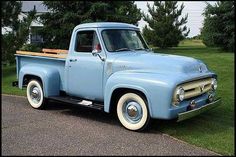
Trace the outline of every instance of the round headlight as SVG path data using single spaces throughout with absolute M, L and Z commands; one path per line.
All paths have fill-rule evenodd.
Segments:
M 217 80 L 214 78 L 211 83 L 211 86 L 213 90 L 216 90 L 217 86 Z
M 184 99 L 184 89 L 181 87 L 179 87 L 176 92 L 176 96 L 178 100 L 179 101 L 183 101 Z

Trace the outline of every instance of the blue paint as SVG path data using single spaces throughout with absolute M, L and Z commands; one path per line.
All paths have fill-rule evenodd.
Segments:
M 17 77 L 19 80 L 19 88 L 22 88 L 23 83 L 23 79 L 25 75 L 32 75 L 40 77 L 42 81 L 44 89 L 44 93 L 45 97 L 58 95 L 60 90 L 64 90 L 65 88 L 64 82 L 65 60 L 61 59 L 55 59 L 44 57 L 36 56 L 16 55 L 16 59 L 18 63 L 17 68 Z
M 171 104 L 173 93 L 177 85 L 194 80 L 209 77 L 213 77 L 217 78 L 216 74 L 210 71 L 202 61 L 188 57 L 155 53 L 148 51 L 125 51 L 116 53 L 107 51 L 101 35 L 101 31 L 108 29 L 123 29 L 138 30 L 137 26 L 121 23 L 117 23 L 101 22 L 99 23 L 92 23 L 82 24 L 75 27 L 72 34 L 69 50 L 69 53 L 66 59 L 60 59 L 36 56 L 16 55 L 17 65 L 17 76 L 19 80 L 19 87 L 22 88 L 22 80 L 25 75 L 34 75 L 39 77 L 43 80 L 44 92 L 45 97 L 58 95 L 60 90 L 65 91 L 68 95 L 81 97 L 87 99 L 100 101 L 104 102 L 104 112 L 110 112 L 112 103 L 110 105 L 112 93 L 117 89 L 122 88 L 128 88 L 137 90 L 143 93 L 147 97 L 149 113 L 152 118 L 169 119 L 176 118 L 178 113 L 186 111 L 187 106 L 191 100 L 185 100 L 176 107 Z M 87 30 L 95 31 L 98 37 L 102 50 L 99 54 L 102 57 L 106 59 L 103 62 L 98 56 L 94 56 L 90 53 L 81 53 L 75 52 L 75 41 L 77 32 Z M 206 104 L 207 94 L 203 94 L 195 99 L 197 102 L 197 107 L 199 107 Z M 199 72 L 199 66 L 202 66 L 202 73 Z M 70 60 L 76 59 L 78 61 L 70 62 Z

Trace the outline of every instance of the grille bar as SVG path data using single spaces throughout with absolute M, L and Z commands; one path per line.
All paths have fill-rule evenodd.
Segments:
M 184 97 L 184 99 L 186 99 L 197 96 L 203 94 L 207 92 L 211 89 L 211 83 L 213 78 L 204 78 L 206 79 L 197 80 L 185 83 L 178 85 L 174 93 L 173 98 L 173 102 L 178 102 L 176 95 L 177 90 L 180 86 L 181 87 L 183 88 L 185 92 Z

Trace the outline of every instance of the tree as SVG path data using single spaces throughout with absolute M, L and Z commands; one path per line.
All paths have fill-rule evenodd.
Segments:
M 15 22 L 17 21 L 18 17 L 19 14 L 21 10 L 22 4 L 21 2 L 13 1 L 1 1 L 1 16 L 2 14 L 1 21 L 1 27 L 11 27 L 11 28 L 13 27 Z
M 178 45 L 179 41 L 183 40 L 188 34 L 190 30 L 187 30 L 187 26 L 182 26 L 187 23 L 187 21 L 188 15 L 187 15 L 179 20 L 180 16 L 181 16 L 184 5 L 182 4 L 178 10 L 178 8 L 177 1 L 154 1 L 154 5 L 152 7 L 148 4 L 147 4 L 150 15 L 151 16 L 143 14 L 144 19 L 149 25 L 150 28 L 146 27 L 144 27 L 143 33 L 146 38 L 146 39 L 149 43 L 159 47 L 164 48 L 176 46 Z
M 223 48 L 225 50 L 234 51 L 235 49 L 235 43 L 234 39 L 235 35 L 234 28 L 235 30 L 234 9 L 234 1 L 219 1 L 214 5 L 212 5 L 208 3 L 203 14 L 205 17 L 203 27 L 201 31 L 201 35 L 203 40 L 203 43 L 207 46 L 215 46 Z
M 12 44 L 14 41 L 14 34 L 7 32 L 9 31 L 5 28 L 7 27 L 11 29 L 12 30 L 14 30 L 16 25 L 17 25 L 18 14 L 20 13 L 22 4 L 20 2 L 12 1 L 1 1 L 1 16 L 2 14 L 1 21 L 1 27 L 3 30 L 4 28 L 6 33 L 5 35 L 1 35 L 1 40 L 2 48 L 1 46 L 2 57 L 2 61 L 5 61 L 10 59 L 10 53 L 12 53 L 11 49 L 13 48 Z
M 137 24 L 137 21 L 141 19 L 141 12 L 134 3 L 134 1 L 95 1 L 97 2 L 89 1 L 69 1 L 71 2 L 63 1 L 44 1 L 43 3 L 51 12 L 46 13 L 41 16 L 42 22 L 44 24 L 44 28 L 40 31 L 43 36 L 45 42 L 44 47 L 55 48 L 68 49 L 70 40 L 70 37 L 74 27 L 79 24 L 89 22 L 103 22 L 107 21 L 112 22 L 112 21 L 119 22 L 124 22 L 133 24 Z
M 29 29 L 31 22 L 35 19 L 36 11 L 37 10 L 33 10 L 28 13 L 27 17 L 23 17 L 23 19 L 22 20 L 18 19 L 18 17 L 21 11 L 22 3 L 17 1 L 1 1 L 2 8 L 1 9 L 2 18 L 1 23 L 2 28 L 6 28 L 7 27 L 11 29 L 10 31 L 6 31 L 6 33 L 1 36 L 2 52 L 2 61 L 9 62 L 14 62 L 14 55 L 16 51 L 17 50 L 21 48 L 28 38 L 29 33 Z
M 149 46 L 150 45 L 157 45 L 155 44 L 154 44 L 153 35 L 155 35 L 151 33 L 153 33 L 153 30 L 150 30 L 150 27 L 149 29 L 147 25 L 146 24 L 142 30 L 142 34 L 146 40 Z
M 200 34 L 193 36 L 188 39 L 198 40 L 201 40 L 202 39 L 201 34 Z

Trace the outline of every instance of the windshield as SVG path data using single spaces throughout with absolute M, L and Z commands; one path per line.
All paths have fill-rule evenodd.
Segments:
M 111 30 L 104 30 L 102 33 L 102 35 L 106 48 L 109 52 L 113 52 L 135 50 L 144 50 L 148 49 L 148 48 L 141 35 L 139 31 L 131 30 L 109 29 Z

